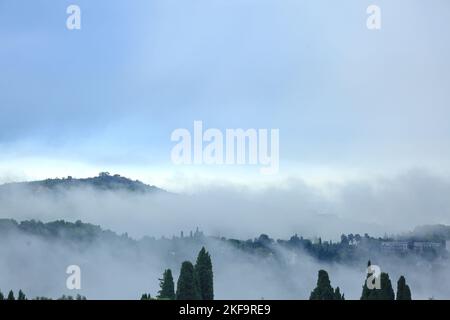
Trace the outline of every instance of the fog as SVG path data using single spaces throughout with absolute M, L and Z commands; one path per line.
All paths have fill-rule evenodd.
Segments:
M 178 235 L 181 230 L 190 230 L 198 227 L 209 235 L 242 238 L 254 237 L 264 232 L 273 237 L 286 238 L 296 233 L 309 237 L 319 236 L 337 241 L 342 233 L 368 233 L 374 236 L 406 232 L 421 224 L 450 224 L 450 179 L 439 177 L 424 171 L 415 170 L 392 178 L 381 177 L 337 184 L 327 184 L 319 187 L 310 185 L 299 179 L 288 179 L 276 186 L 254 189 L 245 186 L 212 184 L 199 189 L 194 194 L 146 194 L 121 191 L 99 191 L 89 188 L 52 191 L 41 189 L 38 193 L 18 185 L 0 191 L 0 217 L 20 220 L 33 219 L 45 221 L 64 219 L 71 221 L 80 220 L 100 225 L 120 233 L 126 232 L 133 237 Z
M 374 236 L 406 232 L 421 224 L 449 223 L 450 181 L 422 171 L 412 171 L 390 179 L 364 180 L 340 184 L 331 184 L 324 187 L 313 187 L 298 179 L 287 180 L 283 185 L 255 190 L 240 186 L 210 186 L 190 195 L 165 193 L 155 194 L 132 193 L 123 191 L 100 191 L 89 188 L 51 191 L 41 190 L 37 192 L 18 186 L 5 189 L 0 193 L 0 218 L 11 218 L 18 221 L 33 219 L 47 221 L 62 219 L 73 222 L 77 220 L 100 225 L 104 229 L 110 229 L 120 234 L 125 232 L 136 241 L 120 244 L 97 241 L 82 249 L 63 243 L 48 242 L 44 239 L 21 233 L 4 236 L 0 248 L 0 288 L 4 292 L 10 289 L 22 289 L 29 297 L 40 296 L 58 297 L 64 294 L 75 294 L 65 289 L 67 265 L 78 264 L 82 271 L 82 290 L 78 292 L 90 298 L 105 299 L 137 299 L 144 291 L 156 295 L 158 288 L 158 280 L 165 268 L 172 268 L 176 282 L 180 263 L 186 259 L 194 261 L 201 244 L 188 242 L 175 253 L 166 252 L 161 248 L 146 245 L 145 236 L 169 238 L 197 227 L 209 236 L 244 239 L 255 238 L 264 232 L 273 238 L 287 239 L 295 233 L 307 237 L 337 240 L 342 233 L 368 233 Z M 241 251 L 223 241 L 207 237 L 206 247 L 212 255 L 214 270 L 216 299 L 307 299 L 316 282 L 318 269 L 328 270 L 333 287 L 339 286 L 348 299 L 359 299 L 365 276 L 365 261 L 357 264 L 327 264 L 319 262 L 306 253 L 293 252 L 277 246 L 278 259 L 264 258 Z M 381 265 L 382 271 L 389 272 L 394 289 L 399 276 L 404 274 L 415 298 L 450 298 L 448 263 L 440 261 L 432 263 L 416 258 L 374 257 L 371 262 Z
M 29 297 L 44 296 L 56 298 L 64 294 L 83 294 L 89 299 L 138 299 L 143 292 L 150 292 L 154 297 L 158 290 L 158 281 L 164 269 L 169 268 L 173 269 L 175 281 L 178 277 L 181 261 L 186 260 L 195 261 L 196 254 L 200 248 L 200 244 L 188 243 L 180 247 L 177 253 L 165 253 L 157 248 L 137 249 L 133 243 L 128 246 L 116 246 L 110 243 L 96 242 L 83 249 L 59 243 L 53 243 L 21 234 L 15 234 L 3 241 L 0 250 L 2 258 L 0 262 L 0 285 L 3 291 L 11 289 L 17 290 L 22 289 Z M 280 259 L 245 253 L 223 242 L 210 238 L 205 245 L 211 253 L 214 271 L 215 295 L 216 299 L 307 299 L 316 282 L 318 269 L 324 269 L 329 272 L 332 286 L 339 286 L 344 293 L 347 299 L 359 299 L 365 276 L 364 264 L 353 265 L 320 263 L 305 253 L 294 253 L 290 250 L 278 249 Z M 399 276 L 404 274 L 411 288 L 414 299 L 441 298 L 450 298 L 448 277 L 449 265 L 438 262 L 431 264 L 418 259 L 401 259 L 392 257 L 372 260 L 380 265 L 383 271 L 389 272 L 394 289 Z M 81 290 L 69 291 L 65 286 L 68 275 L 65 273 L 67 266 L 75 264 L 81 267 Z

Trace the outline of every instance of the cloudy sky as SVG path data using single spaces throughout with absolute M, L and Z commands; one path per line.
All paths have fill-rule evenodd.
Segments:
M 446 177 L 450 171 L 450 105 L 450 44 L 448 37 L 450 18 L 450 3 L 446 0 L 423 1 L 418 0 L 378 1 L 347 0 L 343 1 L 269 0 L 135 0 L 131 1 L 45 0 L 0 0 L 0 181 L 25 180 L 70 175 L 84 177 L 106 170 L 139 179 L 171 189 L 201 181 L 233 180 L 254 183 L 260 180 L 278 182 L 280 178 L 295 177 L 312 182 L 359 179 L 363 177 L 392 176 L 419 169 Z M 171 132 L 179 127 L 192 130 L 193 120 L 202 120 L 206 128 L 278 128 L 280 132 L 280 170 L 277 176 L 261 177 L 255 166 L 173 166 L 169 154 L 174 144 L 170 139 Z M 374 2 L 381 7 L 382 30 L 367 30 L 367 7 Z M 81 30 L 68 30 L 66 9 L 72 3 L 81 7 Z

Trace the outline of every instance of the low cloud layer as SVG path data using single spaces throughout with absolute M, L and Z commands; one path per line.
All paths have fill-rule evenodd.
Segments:
M 268 187 L 257 191 L 244 187 L 230 185 L 224 186 L 210 186 L 190 195 L 180 194 L 145 194 L 122 191 L 98 191 L 88 188 L 53 191 L 31 191 L 27 188 L 15 187 L 0 193 L 1 202 L 0 217 L 20 220 L 33 219 L 48 221 L 60 219 L 77 220 L 98 224 L 119 232 L 125 232 L 137 238 L 147 235 L 154 236 L 169 236 L 198 227 L 210 235 L 243 238 L 254 237 L 264 232 L 275 237 L 285 238 L 295 233 L 310 237 L 319 236 L 329 239 L 338 239 L 341 233 L 367 233 L 378 236 L 409 231 L 420 224 L 450 224 L 450 179 L 435 176 L 423 171 L 411 171 L 393 178 L 350 182 L 343 184 L 331 184 L 324 187 L 313 187 L 300 180 L 288 180 L 274 187 Z
M 12 218 L 18 220 L 33 219 L 47 221 L 60 219 L 89 222 L 138 239 L 146 235 L 156 237 L 178 235 L 198 227 L 208 235 L 242 239 L 254 238 L 263 232 L 274 238 L 288 238 L 295 233 L 308 237 L 320 236 L 324 239 L 337 240 L 342 233 L 368 233 L 375 236 L 405 232 L 421 224 L 450 223 L 450 181 L 422 171 L 412 171 L 394 178 L 355 182 L 318 188 L 297 180 L 290 180 L 277 187 L 254 190 L 235 186 L 209 187 L 190 195 L 178 194 L 146 194 L 121 191 L 98 191 L 90 188 L 50 191 L 46 190 L 34 191 L 19 186 L 1 190 L 0 218 Z M 158 279 L 165 268 L 172 268 L 177 278 L 180 261 L 187 259 L 194 261 L 199 245 L 186 245 L 174 257 L 164 250 L 152 249 L 137 252 L 134 245 L 117 247 L 109 243 L 97 242 L 81 251 L 60 243 L 51 243 L 19 233 L 5 240 L 0 247 L 1 290 L 22 288 L 30 296 L 45 295 L 55 297 L 67 292 L 65 268 L 71 264 L 81 265 L 83 272 L 83 293 L 90 298 L 115 298 L 136 299 L 144 292 L 157 293 Z M 340 286 L 347 298 L 358 299 L 365 276 L 365 262 L 357 265 L 319 263 L 309 255 L 278 249 L 282 260 L 262 259 L 242 252 L 222 242 L 210 239 L 207 244 L 214 261 L 217 298 L 268 299 L 303 299 L 308 297 L 315 284 L 318 269 L 328 269 L 333 286 Z M 423 260 L 390 258 L 377 261 L 390 275 L 394 288 L 399 275 L 405 275 L 412 289 L 414 298 L 450 298 L 450 292 L 444 284 L 449 283 L 447 267 L 441 263 L 431 264 Z
M 211 253 L 214 271 L 215 299 L 307 299 L 317 280 L 317 273 L 320 268 L 329 271 L 332 286 L 339 286 L 348 299 L 359 299 L 365 278 L 365 263 L 327 263 L 319 262 L 307 254 L 278 247 L 275 251 L 277 257 L 246 253 L 222 241 L 208 238 L 205 243 L 185 241 L 178 243 L 175 251 L 166 252 L 163 243 L 149 245 L 144 242 L 117 245 L 106 241 L 96 241 L 81 249 L 61 242 L 50 241 L 20 233 L 13 233 L 7 238 L 2 237 L 0 268 L 0 286 L 3 291 L 11 289 L 17 291 L 21 288 L 29 297 L 44 296 L 55 298 L 65 294 L 75 294 L 66 289 L 66 267 L 75 264 L 81 267 L 81 290 L 74 292 L 85 295 L 90 299 L 138 299 L 143 292 L 150 292 L 154 297 L 158 290 L 158 281 L 164 269 L 171 268 L 177 281 L 181 261 L 188 260 L 194 261 L 200 246 L 204 244 Z M 432 264 L 416 257 L 405 258 L 385 257 L 372 260 L 380 265 L 383 271 L 388 272 L 395 290 L 396 282 L 400 275 L 404 275 L 411 287 L 414 299 L 450 298 L 450 290 L 447 285 L 449 270 L 448 264 L 438 261 Z

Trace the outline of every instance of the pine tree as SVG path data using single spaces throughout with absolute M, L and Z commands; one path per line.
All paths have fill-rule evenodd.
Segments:
M 198 289 L 198 282 L 195 275 L 194 267 L 191 262 L 187 261 L 182 263 L 180 274 L 177 284 L 176 299 L 179 300 L 202 300 Z
M 7 297 L 7 300 L 15 300 L 14 294 L 12 290 L 10 290 Z
M 209 254 L 203 246 L 199 253 L 196 261 L 195 270 L 196 275 L 198 282 L 199 289 L 202 300 L 214 300 L 213 279 L 213 274 L 211 258 Z
M 17 300 L 27 300 L 26 297 L 26 295 L 22 292 L 24 291 L 20 290 L 19 291 Z
M 397 283 L 397 293 L 396 300 L 412 300 L 411 296 L 411 292 L 409 287 L 406 283 L 404 276 L 400 276 L 400 277 Z
M 162 279 L 158 279 L 160 280 L 160 290 L 157 297 L 159 299 L 175 300 L 175 295 L 174 282 L 171 270 L 169 269 L 168 269 L 164 271 Z
M 0 300 L 4 300 L 5 298 L 2 292 L 0 290 Z
M 328 274 L 325 270 L 319 270 L 318 275 L 318 279 L 316 288 L 312 291 L 310 296 L 310 300 L 334 300 L 335 296 L 335 292 L 331 286 Z

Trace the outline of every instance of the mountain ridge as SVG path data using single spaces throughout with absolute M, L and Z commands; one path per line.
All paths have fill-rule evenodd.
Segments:
M 85 178 L 74 178 L 70 176 L 63 178 L 50 178 L 42 180 L 19 182 L 13 182 L 2 184 L 0 186 L 0 192 L 18 187 L 24 187 L 31 188 L 32 191 L 38 191 L 45 190 L 54 191 L 62 189 L 67 190 L 85 187 L 91 187 L 98 190 L 105 191 L 125 191 L 145 193 L 167 193 L 167 191 L 161 188 L 151 185 L 146 184 L 138 180 L 133 180 L 122 176 L 118 174 L 111 175 L 109 172 L 100 172 L 98 176 Z

